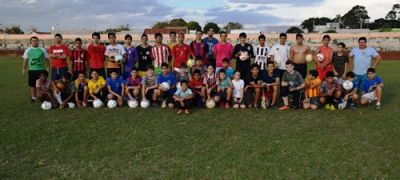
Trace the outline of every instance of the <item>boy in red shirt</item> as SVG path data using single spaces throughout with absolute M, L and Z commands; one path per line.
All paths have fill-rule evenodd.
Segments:
M 96 32 L 95 31 L 92 35 L 92 38 L 93 42 L 88 47 L 88 57 L 90 70 L 90 74 L 94 71 L 95 71 L 101 76 L 106 79 L 106 75 L 104 67 L 105 55 L 105 53 L 106 49 L 104 45 L 100 43 L 100 33 Z
M 329 45 L 331 39 L 329 35 L 324 35 L 326 36 L 323 36 L 322 44 L 319 48 L 317 52 L 318 53 L 320 53 L 324 55 L 324 57 L 323 61 L 318 61 L 316 56 L 314 59 L 317 72 L 318 70 L 319 78 L 322 81 L 326 80 L 325 79 L 325 75 L 326 77 L 327 72 L 333 71 L 332 65 L 333 51 L 333 50 Z
M 193 60 L 193 53 L 189 45 L 185 44 L 184 45 L 184 40 L 185 36 L 183 32 L 180 32 L 178 35 L 178 44 L 174 46 L 172 50 L 172 54 L 174 58 L 174 62 L 173 67 L 175 72 L 179 73 L 179 67 L 181 63 L 186 63 L 190 55 Z
M 54 35 L 55 41 L 55 45 L 51 46 L 48 51 L 52 66 L 51 73 L 51 80 L 53 81 L 61 79 L 68 71 L 68 67 L 67 60 L 69 53 L 68 47 L 67 46 L 62 44 L 62 35 L 58 33 Z
M 205 101 L 205 97 L 206 93 L 205 92 L 205 88 L 203 84 L 203 81 L 200 70 L 196 69 L 193 73 L 193 77 L 189 84 L 189 86 L 192 91 L 194 95 L 194 103 L 201 108 Z
M 71 51 L 70 54 L 69 58 L 71 62 L 71 66 L 72 78 L 73 81 L 77 79 L 79 74 L 82 73 L 86 75 L 86 71 L 88 64 L 88 54 L 87 50 L 83 49 L 82 46 L 82 39 L 78 38 L 76 38 L 75 41 L 75 46 L 74 50 Z

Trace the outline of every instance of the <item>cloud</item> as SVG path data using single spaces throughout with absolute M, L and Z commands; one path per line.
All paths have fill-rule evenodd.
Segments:
M 250 4 L 258 4 L 260 5 L 265 4 L 263 5 L 270 4 L 289 4 L 297 6 L 307 6 L 317 4 L 322 2 L 324 1 L 318 0 L 228 0 L 229 3 L 233 3 Z

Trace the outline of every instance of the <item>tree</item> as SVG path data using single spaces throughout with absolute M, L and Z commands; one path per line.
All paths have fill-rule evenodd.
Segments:
M 295 34 L 299 33 L 303 33 L 303 31 L 298 27 L 294 26 L 290 28 L 289 28 L 286 33 L 295 33 Z
M 313 18 L 309 18 L 305 20 L 301 23 L 301 26 L 306 29 L 308 29 L 308 32 L 313 32 L 314 30 L 314 25 L 325 25 L 330 22 L 332 22 L 333 21 L 329 18 L 325 17 L 311 17 Z
M 229 34 L 231 31 L 232 30 L 239 29 L 243 29 L 243 25 L 241 23 L 237 22 L 230 22 L 224 27 L 225 31 L 227 31 Z
M 352 29 L 365 27 L 365 24 L 366 20 L 370 18 L 366 9 L 364 6 L 356 5 L 343 16 L 342 19 L 344 26 Z
M 400 20 L 400 4 L 394 4 L 391 11 L 389 11 L 385 18 L 387 20 Z
M 208 22 L 207 25 L 206 23 L 203 29 L 204 32 L 209 32 L 207 31 L 211 28 L 213 28 L 215 33 L 219 33 L 220 32 L 220 28 L 217 24 L 212 22 Z
M 183 19 L 181 18 L 177 18 L 179 19 L 173 19 L 169 22 L 169 26 L 172 27 L 185 27 L 187 26 L 187 22 Z
M 190 21 L 189 23 L 188 21 L 186 28 L 187 26 L 188 30 L 201 30 L 201 27 L 198 22 L 194 21 Z
M 9 34 L 23 34 L 25 33 L 21 30 L 20 26 L 12 26 L 10 27 L 6 27 L 4 31 L 4 33 Z
M 170 25 L 169 24 L 167 21 L 160 21 L 162 22 L 157 22 L 151 27 L 154 28 L 164 28 Z

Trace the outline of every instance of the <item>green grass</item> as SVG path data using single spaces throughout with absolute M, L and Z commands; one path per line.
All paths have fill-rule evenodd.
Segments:
M 400 93 L 399 72 L 400 62 L 392 61 L 382 62 L 378 69 L 385 81 L 383 108 L 379 113 L 371 107 L 360 108 L 356 111 L 347 110 L 334 112 L 322 110 L 315 111 L 291 110 L 286 112 L 255 110 L 196 110 L 193 114 L 178 116 L 171 110 L 155 109 L 135 109 L 121 108 L 116 110 L 87 108 L 87 109 L 41 111 L 38 104 L 29 104 L 29 93 L 26 83 L 26 77 L 21 75 L 21 60 L 14 57 L 0 57 L 0 179 L 51 179 L 55 178 L 82 179 L 188 179 L 328 179 L 378 178 L 393 179 L 400 178 L 400 110 L 399 105 Z

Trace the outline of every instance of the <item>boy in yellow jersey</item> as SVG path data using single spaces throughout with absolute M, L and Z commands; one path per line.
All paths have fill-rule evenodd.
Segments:
M 303 102 L 303 108 L 306 109 L 310 109 L 315 110 L 319 108 L 320 106 L 319 97 L 320 91 L 321 81 L 318 76 L 318 71 L 314 70 L 310 70 L 308 74 L 307 75 L 306 82 L 305 80 L 306 85 L 305 89 L 306 89 L 305 95 L 305 99 Z
M 90 96 L 89 98 L 93 100 L 99 99 L 103 101 L 105 98 L 107 94 L 105 86 L 106 86 L 106 82 L 103 76 L 99 76 L 99 73 L 95 70 L 93 70 L 91 74 L 91 78 L 88 82 L 89 96 Z

